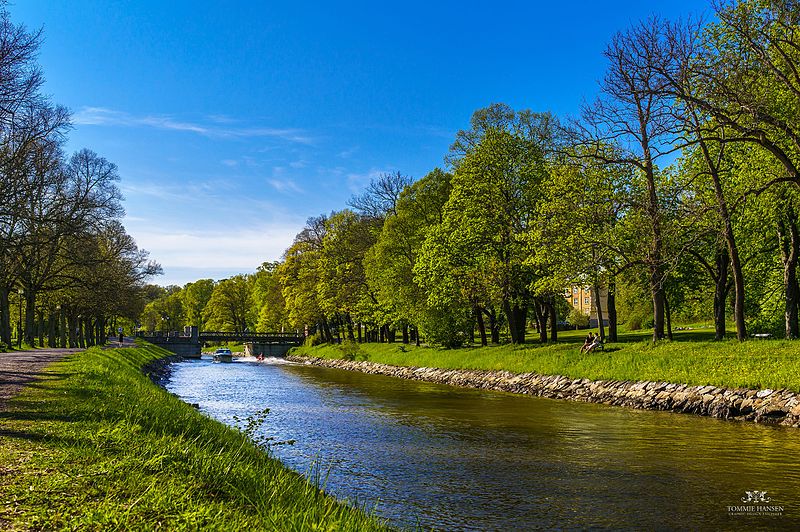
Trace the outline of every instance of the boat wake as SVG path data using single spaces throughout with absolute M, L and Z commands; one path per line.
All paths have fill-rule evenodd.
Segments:
M 235 362 L 248 363 L 252 363 L 272 365 L 281 365 L 292 364 L 292 362 L 286 360 L 286 359 L 278 357 L 264 357 L 262 360 L 257 357 L 249 356 L 245 356 L 243 357 L 239 357 L 235 359 Z

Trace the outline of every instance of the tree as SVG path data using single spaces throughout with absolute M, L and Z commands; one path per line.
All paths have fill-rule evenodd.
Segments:
M 476 293 L 483 288 L 488 296 L 499 305 L 506 317 L 513 343 L 524 343 L 528 310 L 531 303 L 531 289 L 535 274 L 525 262 L 529 251 L 524 238 L 533 219 L 542 184 L 548 176 L 545 148 L 552 139 L 552 118 L 546 114 L 535 114 L 528 111 L 517 113 L 502 104 L 474 113 L 472 131 L 459 133 L 452 154 L 464 153 L 462 158 L 450 158 L 455 167 L 451 193 L 445 206 L 441 226 L 431 233 L 422 248 L 421 261 L 416 267 L 416 272 L 428 292 L 429 301 L 433 307 L 455 300 L 450 291 L 459 286 L 464 294 Z
M 604 54 L 608 61 L 608 68 L 601 86 L 601 95 L 593 105 L 585 106 L 582 112 L 582 122 L 573 124 L 572 133 L 576 143 L 592 154 L 600 162 L 629 165 L 642 185 L 633 184 L 640 193 L 639 206 L 644 231 L 642 235 L 649 244 L 639 260 L 648 270 L 654 324 L 653 341 L 664 338 L 665 312 L 664 284 L 667 273 L 667 259 L 664 248 L 664 219 L 658 184 L 659 179 L 658 160 L 675 149 L 675 142 L 678 135 L 678 124 L 672 111 L 673 100 L 663 91 L 666 83 L 657 66 L 670 59 L 662 24 L 658 18 L 652 18 L 615 35 Z M 615 146 L 616 150 L 608 151 L 605 146 Z
M 430 231 L 442 221 L 443 209 L 450 193 L 452 175 L 436 168 L 418 181 L 406 187 L 401 193 L 396 203 L 395 214 L 387 216 L 377 241 L 365 255 L 364 262 L 367 280 L 381 307 L 390 309 L 395 320 L 401 323 L 403 330 L 403 341 L 407 343 L 410 339 L 407 330 L 407 324 L 416 324 L 417 329 L 427 314 L 427 295 L 414 275 L 414 269 L 420 255 L 422 246 Z M 418 342 L 419 333 L 414 332 Z
M 396 206 L 402 191 L 412 183 L 411 178 L 397 171 L 392 173 L 384 173 L 376 180 L 371 180 L 365 192 L 350 199 L 348 205 L 363 216 L 371 218 L 383 218 L 388 215 L 396 215 Z
M 326 224 L 327 216 L 323 216 L 309 218 L 304 229 L 296 236 L 294 242 L 284 254 L 285 259 L 277 271 L 282 288 L 282 293 L 286 306 L 289 322 L 299 329 L 315 325 L 319 333 L 325 341 L 332 342 L 333 338 L 326 315 L 322 310 L 316 287 L 319 274 L 318 265 L 325 235 L 327 230 Z
M 254 299 L 257 303 L 258 312 L 257 327 L 258 331 L 281 331 L 289 325 L 286 309 L 286 305 L 283 295 L 278 270 L 280 266 L 280 262 L 265 262 L 258 269 L 255 275 L 254 286 Z
M 354 339 L 353 326 L 353 316 L 360 321 L 372 322 L 380 327 L 385 326 L 384 315 L 377 306 L 377 299 L 368 285 L 363 263 L 365 255 L 375 242 L 382 220 L 358 215 L 348 209 L 333 214 L 326 220 L 326 230 L 319 256 L 317 284 L 316 288 L 321 308 L 326 315 L 335 317 L 338 324 L 346 327 L 350 340 Z
M 182 302 L 188 324 L 196 326 L 202 331 L 204 328 L 203 312 L 211 297 L 214 289 L 214 281 L 211 279 L 203 279 L 186 284 L 181 292 Z
M 578 146 L 572 156 L 563 157 L 551 172 L 552 184 L 543 191 L 544 196 L 538 211 L 538 222 L 529 236 L 532 241 L 547 249 L 546 253 L 533 254 L 527 259 L 545 273 L 536 284 L 544 291 L 560 292 L 565 286 L 578 285 L 591 286 L 597 307 L 600 335 L 605 341 L 604 314 L 600 304 L 601 289 L 605 287 L 608 297 L 609 341 L 617 341 L 617 323 L 614 293 L 616 276 L 636 263 L 634 241 L 623 237 L 619 224 L 631 207 L 631 187 L 633 178 L 629 165 L 601 162 L 584 154 Z M 615 157 L 608 155 L 609 161 Z
M 244 275 L 240 274 L 224 280 L 217 283 L 203 313 L 203 318 L 209 328 L 237 332 L 244 332 L 254 325 L 255 319 L 252 302 L 253 286 L 251 279 Z

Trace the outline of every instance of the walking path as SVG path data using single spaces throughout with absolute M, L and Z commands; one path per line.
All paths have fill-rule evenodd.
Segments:
M 4 409 L 7 401 L 19 392 L 24 385 L 37 379 L 45 367 L 51 363 L 61 359 L 67 355 L 85 350 L 78 348 L 44 348 L 35 350 L 0 353 L 0 410 Z
M 39 378 L 43 369 L 51 363 L 59 360 L 69 354 L 80 352 L 86 348 L 39 348 L 41 349 L 0 353 L 0 410 L 4 409 L 7 401 L 19 392 L 24 385 Z M 133 337 L 125 337 L 121 347 L 115 339 L 110 339 L 109 344 L 104 348 L 134 347 L 135 343 Z

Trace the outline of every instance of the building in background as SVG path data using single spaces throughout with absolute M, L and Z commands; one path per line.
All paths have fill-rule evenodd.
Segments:
M 564 296 L 573 308 L 589 317 L 589 328 L 598 328 L 597 307 L 598 301 L 593 290 L 589 287 L 585 286 L 574 285 L 569 288 L 565 289 Z M 608 325 L 607 307 L 608 309 L 607 292 L 601 289 L 599 295 L 599 302 L 603 315 L 603 321 L 604 327 Z

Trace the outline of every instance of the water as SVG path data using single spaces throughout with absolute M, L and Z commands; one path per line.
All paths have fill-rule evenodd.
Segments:
M 365 505 L 398 526 L 461 530 L 590 529 L 798 529 L 800 525 L 800 430 L 735 423 L 683 415 L 633 410 L 452 387 L 271 360 L 264 364 L 253 360 L 214 365 L 209 359 L 177 364 L 168 388 L 209 415 L 230 424 L 267 407 L 271 409 L 262 433 L 280 440 L 296 439 L 296 445 L 273 447 L 273 454 L 299 473 L 307 474 L 316 463 L 325 478 L 325 489 L 338 497 Z M 765 491 L 770 506 L 783 506 L 781 515 L 730 515 L 728 506 L 741 505 L 746 491 Z

